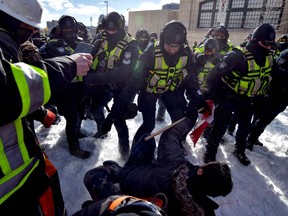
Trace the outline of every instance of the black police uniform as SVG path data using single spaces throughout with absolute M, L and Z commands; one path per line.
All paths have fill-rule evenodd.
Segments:
M 123 25 L 119 26 L 119 14 L 115 12 L 111 12 L 105 20 L 106 24 L 102 26 L 106 29 L 113 27 L 118 31 L 114 34 L 110 34 L 106 31 L 103 32 L 101 38 L 96 42 L 95 49 L 93 52 L 94 58 L 94 62 L 90 71 L 84 79 L 85 84 L 91 88 L 103 89 L 101 98 L 107 99 L 111 93 L 114 101 L 116 101 L 120 92 L 131 75 L 131 71 L 135 64 L 139 54 L 139 49 L 137 45 L 136 40 L 126 33 Z M 125 118 L 117 118 L 114 123 L 116 129 L 118 134 L 119 150 L 122 157 L 125 158 L 129 152 L 129 132 Z M 128 103 L 133 102 L 135 95 Z M 107 131 L 103 131 L 103 133 L 107 133 Z M 115 57 L 118 53 L 119 56 Z
M 197 108 L 201 108 L 206 105 L 204 98 L 197 92 L 199 89 L 195 71 L 195 63 L 190 48 L 187 46 L 181 46 L 177 54 L 172 56 L 164 51 L 163 45 L 157 48 L 152 43 L 144 52 L 141 56 L 139 63 L 131 78 L 127 83 L 120 96 L 121 100 L 118 100 L 116 104 L 112 107 L 111 112 L 116 117 L 125 113 L 125 106 L 134 96 L 139 89 L 138 102 L 138 107 L 140 112 L 142 112 L 143 119 L 143 123 L 137 131 L 133 139 L 132 147 L 143 134 L 149 133 L 155 128 L 155 115 L 157 99 L 161 96 L 163 102 L 173 122 L 174 122 L 185 116 L 187 102 L 184 93 L 185 89 L 191 96 L 189 114 L 196 121 L 198 116 L 197 112 Z M 158 50 L 158 55 L 163 55 L 166 64 L 173 69 L 181 57 L 187 57 L 187 64 L 182 69 L 179 74 L 175 76 L 175 71 L 165 71 L 164 76 L 166 80 L 168 73 L 172 74 L 172 78 L 167 82 L 174 82 L 175 89 L 166 91 L 165 89 L 163 93 L 150 92 L 146 90 L 153 82 L 153 76 L 151 76 L 151 70 L 154 70 L 155 64 L 155 49 Z M 160 87 L 165 88 L 168 86 L 161 86 Z M 185 77 L 184 72 L 187 76 Z M 156 81 L 154 85 L 158 82 Z
M 258 145 L 262 146 L 263 144 L 258 139 L 265 129 L 267 125 L 268 125 L 274 120 L 277 115 L 285 110 L 288 104 L 288 89 L 287 85 L 288 79 L 288 48 L 281 53 L 286 55 L 286 59 L 284 58 L 281 59 L 281 55 L 277 58 L 276 62 L 278 67 L 275 67 L 272 73 L 272 79 L 269 91 L 263 102 L 261 103 L 262 107 L 260 108 L 256 117 L 254 116 L 253 122 L 250 134 L 249 133 L 248 140 L 247 149 L 253 151 L 253 145 Z M 285 62 L 279 62 L 283 60 Z
M 55 103 L 58 109 L 60 115 L 63 115 L 66 121 L 66 125 L 65 129 L 70 153 L 75 156 L 84 159 L 90 157 L 91 153 L 80 148 L 79 139 L 77 138 L 85 136 L 80 132 L 81 125 L 84 115 L 85 100 L 87 96 L 87 90 L 82 82 L 77 76 L 62 92 L 54 97 Z M 67 24 L 72 30 L 73 34 L 67 36 L 62 33 L 62 38 L 56 38 L 49 40 L 45 48 L 46 52 L 46 58 L 61 56 L 70 55 L 74 53 L 75 42 L 77 38 L 76 33 L 76 28 L 77 22 L 73 17 L 63 16 L 59 21 L 61 25 L 59 27 L 60 29 L 66 27 L 66 22 L 62 21 L 68 19 Z M 63 39 L 67 39 L 67 41 Z
M 273 63 L 273 55 L 269 50 L 262 47 L 256 42 L 261 39 L 256 37 L 256 29 L 255 32 L 255 38 L 253 41 L 249 41 L 243 52 L 237 49 L 227 54 L 224 58 L 211 72 L 208 77 L 207 81 L 210 86 L 210 92 L 213 96 L 217 104 L 214 116 L 214 124 L 210 133 L 207 139 L 206 152 L 204 156 L 204 162 L 214 161 L 216 156 L 218 146 L 221 139 L 224 134 L 231 119 L 232 112 L 234 112 L 238 120 L 238 128 L 236 138 L 235 149 L 233 153 L 239 160 L 242 164 L 247 166 L 250 162 L 245 153 L 247 136 L 250 132 L 252 115 L 254 111 L 252 104 L 251 98 L 257 95 L 265 95 L 271 80 L 271 74 L 270 74 Z M 275 39 L 275 32 L 273 28 L 268 26 L 265 34 L 268 40 Z M 255 73 L 253 77 L 250 70 L 249 71 L 248 66 L 251 68 L 255 68 Z M 266 27 L 265 23 L 263 26 L 257 31 L 259 31 Z M 248 81 L 241 78 L 243 77 L 247 78 L 248 75 Z

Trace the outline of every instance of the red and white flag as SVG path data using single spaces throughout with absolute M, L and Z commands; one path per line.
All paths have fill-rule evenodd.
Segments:
M 194 127 L 194 130 L 190 133 L 190 137 L 193 143 L 194 143 L 194 148 L 198 140 L 207 126 L 213 121 L 214 117 L 214 112 L 215 108 L 214 103 L 212 100 L 207 100 L 208 105 L 209 105 L 211 110 L 211 114 L 210 115 L 200 114 L 196 123 Z

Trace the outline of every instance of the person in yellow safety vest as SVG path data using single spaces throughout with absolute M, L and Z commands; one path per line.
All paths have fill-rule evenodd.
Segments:
M 135 36 L 136 41 L 141 53 L 147 48 L 150 41 L 150 35 L 149 31 L 145 28 L 141 28 L 137 30 Z
M 142 111 L 143 123 L 138 129 L 133 139 L 132 148 L 138 139 L 144 134 L 152 132 L 155 126 L 155 122 L 156 102 L 160 96 L 171 118 L 172 123 L 182 118 L 187 114 L 196 120 L 198 116 L 198 112 L 210 112 L 210 109 L 204 98 L 200 93 L 196 75 L 195 61 L 190 48 L 186 43 L 186 28 L 179 20 L 173 20 L 166 24 L 160 33 L 160 40 L 155 43 L 150 45 L 143 53 L 140 57 L 138 63 L 134 69 L 131 77 L 124 87 L 118 100 L 114 104 L 109 115 L 103 123 L 104 130 L 110 130 L 114 119 L 118 118 L 125 113 L 126 105 L 134 97 L 135 93 L 139 91 L 138 100 L 138 106 L 140 113 Z M 187 109 L 187 102 L 184 94 L 185 90 L 192 96 Z
M 44 153 L 36 136 L 30 128 L 26 118 L 31 113 L 32 113 L 47 102 L 51 95 L 59 93 L 76 75 L 86 75 L 92 62 L 92 56 L 89 54 L 79 54 L 68 57 L 64 57 L 55 59 L 48 59 L 34 62 L 34 66 L 19 62 L 19 49 L 20 45 L 29 39 L 33 33 L 34 29 L 41 24 L 42 8 L 39 2 L 35 0 L 28 1 L 22 0 L 2 0 L 0 4 L 0 84 L 0 96 L 3 102 L 0 108 L 0 210 L 0 215 L 20 215 L 25 214 L 38 216 L 48 215 L 46 216 L 65 215 L 65 208 L 61 192 L 58 174 L 56 169 Z
M 271 49 L 275 41 L 275 29 L 269 24 L 265 23 L 257 27 L 253 32 L 250 40 L 242 50 L 235 49 L 227 54 L 209 74 L 207 80 L 209 91 L 216 103 L 214 123 L 207 139 L 206 151 L 204 155 L 204 162 L 215 161 L 219 143 L 226 130 L 231 118 L 233 111 L 237 118 L 238 127 L 235 146 L 233 154 L 239 161 L 243 165 L 247 166 L 251 163 L 245 153 L 247 138 L 250 131 L 253 112 L 255 112 L 255 99 L 263 96 L 267 94 L 268 88 L 272 79 L 271 74 L 272 67 L 276 67 Z M 252 99 L 254 104 L 252 107 Z
M 116 101 L 120 92 L 132 73 L 132 69 L 135 65 L 139 55 L 139 49 L 136 40 L 127 33 L 124 28 L 125 26 L 125 20 L 124 16 L 116 12 L 110 12 L 107 16 L 103 18 L 102 23 L 104 30 L 99 36 L 101 37 L 95 42 L 95 49 L 91 52 L 94 57 L 93 65 L 91 66 L 91 70 L 84 79 L 84 83 L 91 89 L 91 93 L 93 98 L 96 111 L 101 113 L 104 118 L 103 110 L 104 102 L 110 100 L 106 100 L 112 93 L 113 100 Z M 129 131 L 126 122 L 125 117 L 116 119 L 115 124 L 114 123 L 118 136 L 118 140 L 119 152 L 122 158 L 125 159 L 129 152 Z M 97 133 L 93 136 L 97 138 L 102 135 L 109 133 L 102 131 L 102 120 L 97 123 Z M 134 106 L 133 101 L 136 93 L 126 106 Z
M 240 47 L 233 45 L 231 41 L 229 39 L 229 34 L 228 30 L 225 26 L 221 25 L 214 29 L 214 30 L 211 36 L 217 40 L 219 48 L 219 51 L 222 56 L 223 56 L 227 55 L 225 54 L 231 51 L 235 48 L 237 48 L 239 49 Z M 197 54 L 198 53 L 203 53 L 204 49 L 204 42 L 209 38 L 206 38 L 202 45 L 198 46 L 194 52 L 196 56 Z

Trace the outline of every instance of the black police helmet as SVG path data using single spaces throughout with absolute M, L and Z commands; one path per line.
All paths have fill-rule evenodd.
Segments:
M 156 32 L 152 32 L 150 36 L 156 39 L 158 39 L 158 36 Z
M 181 22 L 176 20 L 171 20 L 173 21 L 168 22 L 161 31 L 160 34 L 160 42 L 164 44 L 164 43 L 171 44 L 184 44 L 186 41 L 186 37 L 187 33 L 186 28 Z
M 276 36 L 275 30 L 270 24 L 266 23 L 264 23 L 256 28 L 252 33 L 251 41 L 274 41 Z
M 138 29 L 135 36 L 136 40 L 140 40 L 140 38 L 145 39 L 147 39 L 149 42 L 150 38 L 150 35 L 147 29 L 145 28 L 141 28 L 139 29 Z
M 124 29 L 125 24 L 125 20 L 124 16 L 116 12 L 110 12 L 106 17 L 102 19 L 102 24 L 104 29 L 107 30 L 117 30 Z
M 283 35 L 279 38 L 278 42 L 281 44 L 283 44 L 288 43 L 288 35 Z
M 285 49 L 285 50 L 281 52 L 279 56 L 276 60 L 276 63 L 282 68 L 288 71 L 288 49 Z
M 224 39 L 228 40 L 229 36 L 229 33 L 226 27 L 222 25 L 219 25 L 218 28 L 214 29 L 214 31 L 212 31 L 212 34 L 214 38 L 217 38 Z
M 63 29 L 76 29 L 77 27 L 77 22 L 75 18 L 71 16 L 66 15 L 62 15 L 64 16 L 61 16 L 58 22 L 58 23 L 62 30 Z
M 208 38 L 204 43 L 204 50 L 207 51 L 205 50 L 209 51 L 213 50 L 218 51 L 219 49 L 218 41 L 214 38 Z

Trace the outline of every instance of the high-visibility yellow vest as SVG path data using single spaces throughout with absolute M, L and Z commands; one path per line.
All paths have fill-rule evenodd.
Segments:
M 45 71 L 39 68 L 28 65 L 24 63 L 18 63 L 14 64 L 10 64 L 10 68 L 6 64 L 5 71 L 7 73 L 12 73 L 20 94 L 22 102 L 22 110 L 18 117 L 15 121 L 0 127 L 0 201 L 0 205 L 18 190 L 20 189 L 39 164 L 40 163 L 40 159 L 39 155 L 33 155 L 29 152 L 29 148 L 26 147 L 32 144 L 30 143 L 25 143 L 23 124 L 26 124 L 24 117 L 46 103 L 47 103 L 51 95 L 48 77 Z
M 248 73 L 245 75 L 240 74 L 238 71 L 232 71 L 232 73 L 223 77 L 222 76 L 222 81 L 226 83 L 229 87 L 237 93 L 243 95 L 245 95 L 249 97 L 257 95 L 264 95 L 267 91 L 270 83 L 272 79 L 271 75 L 271 71 L 273 64 L 273 52 L 270 52 L 266 59 L 265 64 L 262 68 L 256 63 L 253 56 L 251 52 L 250 53 L 245 47 L 243 50 L 248 66 Z
M 154 44 L 155 62 L 154 69 L 150 71 L 150 75 L 147 80 L 148 84 L 146 88 L 146 91 L 152 93 L 163 93 L 169 90 L 172 91 L 179 87 L 182 82 L 188 74 L 186 67 L 185 69 L 188 60 L 188 56 L 184 55 L 179 57 L 177 64 L 173 67 L 169 67 L 165 61 L 165 60 L 160 48 L 159 41 L 158 41 Z
M 123 50 L 127 47 L 130 42 L 135 40 L 135 39 L 126 33 L 126 34 L 123 39 L 120 40 L 114 49 L 109 52 L 108 51 L 108 42 L 106 32 L 103 32 L 100 40 L 101 40 L 100 46 L 99 49 L 94 58 L 93 63 L 90 67 L 92 68 L 90 69 L 96 70 L 98 66 L 99 62 L 99 56 L 104 54 L 103 53 L 104 51 L 105 55 L 104 59 L 107 67 L 106 69 L 109 70 L 113 69 L 117 64 L 117 61 L 120 60 L 120 56 Z

